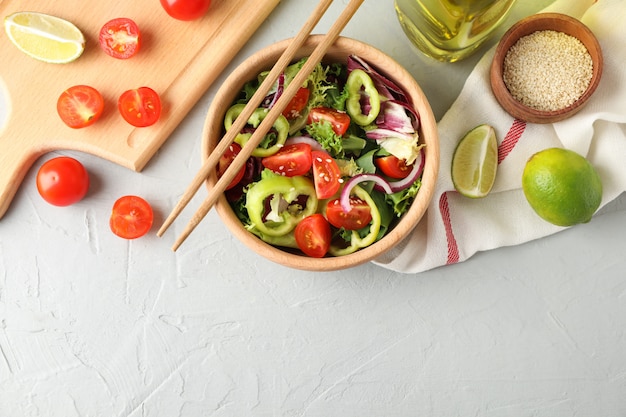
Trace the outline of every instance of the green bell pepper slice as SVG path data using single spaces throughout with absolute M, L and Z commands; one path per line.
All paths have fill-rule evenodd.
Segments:
M 360 69 L 354 69 L 349 75 L 346 82 L 346 88 L 348 93 L 348 97 L 346 101 L 346 110 L 354 122 L 361 126 L 366 126 L 372 124 L 376 119 L 380 111 L 380 96 L 370 76 L 364 71 Z M 368 115 L 362 113 L 361 100 L 362 94 L 368 95 L 371 106 Z
M 331 244 L 329 251 L 329 254 L 336 256 L 344 256 L 353 253 L 362 248 L 369 246 L 377 240 L 381 226 L 381 214 L 376 204 L 369 194 L 362 188 L 356 185 L 351 192 L 367 203 L 370 208 L 372 217 L 369 233 L 361 238 L 357 230 L 353 230 L 351 234 L 351 238 L 349 246 L 345 247 L 340 247 Z
M 261 145 L 253 150 L 252 156 L 261 157 L 269 156 L 275 154 L 284 144 L 288 136 L 290 127 L 288 120 L 283 115 L 279 115 L 273 125 L 277 133 L 276 141 L 265 146 Z M 224 126 L 227 131 L 231 128 L 234 121 L 242 112 L 246 104 L 235 104 L 229 108 L 225 116 Z M 252 114 L 247 123 L 256 129 L 268 114 L 269 110 L 264 108 L 258 108 Z M 234 141 L 243 147 L 253 134 L 249 133 L 239 133 L 236 137 Z
M 293 230 L 299 221 L 317 211 L 318 203 L 314 186 L 311 180 L 302 176 L 288 177 L 273 175 L 261 179 L 250 187 L 246 194 L 246 206 L 252 227 L 258 230 L 261 234 L 275 237 L 285 235 Z M 306 202 L 303 208 L 297 201 L 300 196 L 306 196 Z M 271 209 L 270 213 L 266 214 L 266 198 L 271 198 L 270 205 Z
M 284 248 L 299 249 L 295 236 L 294 231 L 292 231 L 284 235 L 280 236 L 272 236 L 261 233 L 257 230 L 252 229 L 251 232 L 265 242 L 273 246 L 279 246 Z

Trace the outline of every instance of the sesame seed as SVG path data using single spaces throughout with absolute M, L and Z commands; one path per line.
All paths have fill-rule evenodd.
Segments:
M 511 47 L 505 56 L 503 68 L 503 77 L 505 84 L 513 97 L 522 104 L 540 111 L 553 111 L 562 109 L 571 105 L 583 95 L 590 83 L 593 71 L 593 64 L 591 56 L 585 46 L 576 38 L 561 32 L 549 30 L 542 30 L 522 37 Z

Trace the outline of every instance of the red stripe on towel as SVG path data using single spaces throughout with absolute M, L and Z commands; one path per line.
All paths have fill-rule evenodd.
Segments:
M 526 124 L 525 122 L 517 119 L 515 119 L 511 127 L 503 140 L 498 148 L 498 164 L 500 164 L 506 157 L 512 151 L 525 130 Z
M 441 196 L 439 202 L 439 207 L 441 215 L 443 220 L 446 233 L 447 242 L 448 250 L 448 255 L 446 264 L 451 264 L 459 262 L 459 253 L 457 243 L 453 233 L 448 202 L 447 193 L 448 192 L 444 192 Z

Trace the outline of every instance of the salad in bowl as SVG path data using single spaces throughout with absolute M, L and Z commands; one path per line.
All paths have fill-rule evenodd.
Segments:
M 420 88 L 409 74 L 393 60 L 375 48 L 352 39 L 340 37 L 302 85 L 236 176 L 216 205 L 217 211 L 231 232 L 256 252 L 271 260 L 290 267 L 309 270 L 334 270 L 350 267 L 372 260 L 402 241 L 418 223 L 432 197 L 439 164 L 438 136 L 432 111 Z M 203 157 L 206 158 L 243 109 L 288 44 L 288 40 L 270 46 L 254 54 L 232 73 L 219 90 L 208 113 L 203 134 Z M 312 35 L 299 52 L 299 56 L 287 67 L 220 160 L 217 172 L 208 179 L 208 187 L 212 186 L 237 155 L 307 59 L 322 37 Z

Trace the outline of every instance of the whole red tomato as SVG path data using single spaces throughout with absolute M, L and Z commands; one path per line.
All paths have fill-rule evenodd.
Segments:
M 160 0 L 161 4 L 167 13 L 172 17 L 179 20 L 188 21 L 201 18 L 208 10 L 211 4 L 211 0 Z
M 81 200 L 87 193 L 89 186 L 89 176 L 87 171 L 81 163 L 74 158 L 62 156 L 54 158 L 47 161 L 41 166 L 37 174 L 36 181 L 38 191 L 44 200 L 53 205 L 58 206 L 68 206 Z

